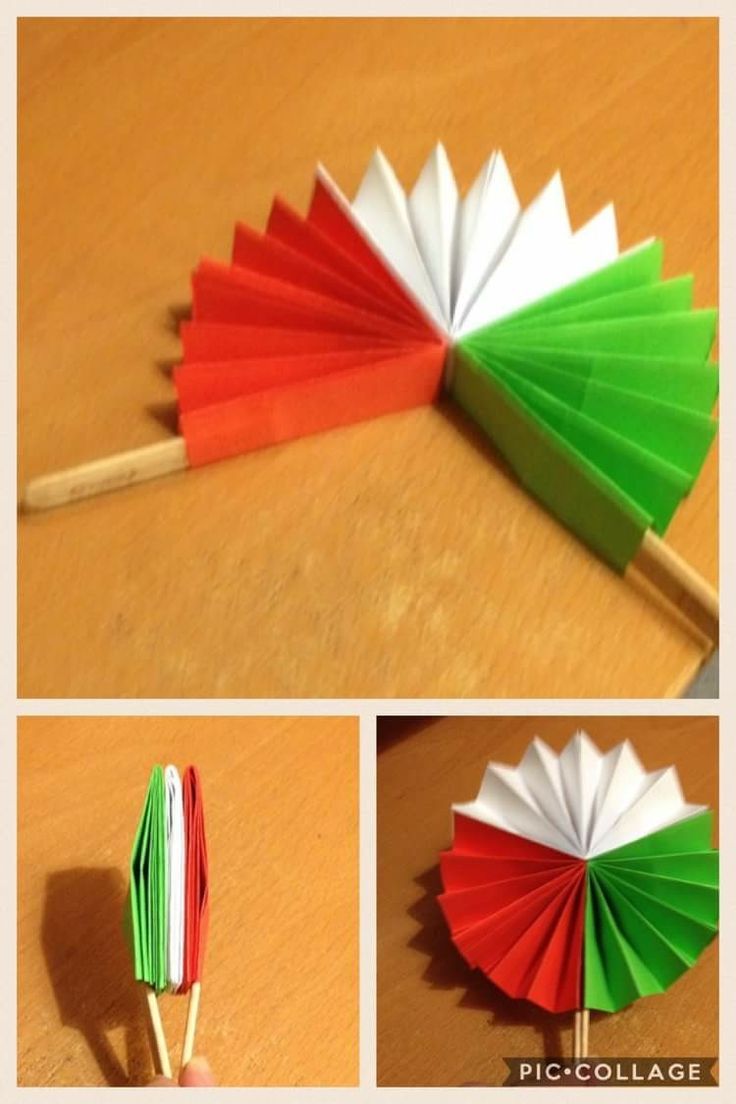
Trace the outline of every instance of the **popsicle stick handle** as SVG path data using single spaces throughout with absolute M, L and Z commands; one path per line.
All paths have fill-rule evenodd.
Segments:
M 120 453 L 32 480 L 25 489 L 21 504 L 22 510 L 39 511 L 128 486 L 185 469 L 188 465 L 184 439 L 178 436 L 145 447 Z
M 639 549 L 629 565 L 634 568 L 679 610 L 688 620 L 714 643 L 718 643 L 719 627 L 719 599 L 717 591 L 668 545 L 651 530 L 647 530 Z
M 581 1020 L 579 1011 L 575 1011 L 574 1016 L 573 1043 L 573 1059 L 577 1059 L 580 1057 L 581 1041 Z
M 171 1079 L 172 1075 L 172 1070 L 162 1022 L 156 992 L 151 988 L 147 988 L 146 993 L 149 1012 L 157 1053 L 159 1069 L 164 1077 Z
M 181 1061 L 182 1067 L 186 1066 L 192 1058 L 194 1049 L 194 1044 L 200 1000 L 201 984 L 198 980 L 191 985 L 187 1017 L 184 1042 Z

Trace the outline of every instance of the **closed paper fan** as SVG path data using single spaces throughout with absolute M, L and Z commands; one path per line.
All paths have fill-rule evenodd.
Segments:
M 152 770 L 130 861 L 130 886 L 126 909 L 126 929 L 131 949 L 135 978 L 146 985 L 147 998 L 160 1069 L 164 1076 L 171 1077 L 171 1065 L 157 998 L 160 993 L 189 994 L 189 1003 L 181 1066 L 191 1060 L 197 1021 L 209 915 L 209 877 L 201 786 L 196 766 L 188 766 L 182 780 L 176 767 L 155 765 Z
M 469 966 L 477 968 L 511 997 L 526 999 L 553 1013 L 575 1012 L 575 1057 L 587 1056 L 588 1010 L 617 1011 L 640 997 L 663 992 L 689 968 L 716 935 L 718 922 L 718 853 L 711 847 L 712 812 L 684 801 L 675 767 L 647 773 L 627 741 L 602 754 L 582 731 L 557 756 L 541 739 L 534 739 L 517 768 L 489 763 L 476 800 L 453 806 L 454 830 L 452 847 L 439 858 L 444 891 L 439 899 L 453 942 Z
M 432 402 L 445 392 L 480 427 L 529 491 L 619 573 L 634 565 L 706 634 L 717 637 L 718 595 L 660 539 L 702 467 L 717 428 L 711 413 L 718 391 L 717 366 L 708 360 L 716 329 L 716 310 L 694 310 L 692 277 L 662 278 L 663 244 L 654 238 L 621 253 L 612 204 L 573 231 L 559 172 L 523 210 L 503 156 L 494 152 L 462 200 L 444 149 L 436 146 L 408 197 L 385 156 L 377 151 L 351 204 L 322 166 L 318 167 L 308 214 L 303 218 L 277 197 L 263 233 L 238 223 L 229 265 L 203 259 L 192 275 L 192 319 L 181 326 L 183 360 L 174 373 L 181 437 L 32 482 L 24 495 L 27 507 L 42 508 L 310 434 Z

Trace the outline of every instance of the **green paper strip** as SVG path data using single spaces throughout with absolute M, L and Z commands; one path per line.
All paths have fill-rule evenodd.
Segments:
M 527 405 L 541 414 L 557 408 L 580 412 L 602 427 L 687 474 L 692 481 L 701 469 L 716 432 L 716 422 L 711 418 L 607 385 L 574 380 L 567 374 L 548 369 L 538 372 L 533 380 L 506 368 L 500 359 L 490 370 L 500 377 Z
M 584 1007 L 614 1012 L 638 997 L 663 991 L 691 966 L 716 935 L 718 911 L 718 855 L 710 846 L 713 814 L 707 810 L 587 861 L 584 949 Z
M 718 888 L 680 878 L 664 876 L 657 872 L 631 871 L 614 861 L 609 864 L 603 859 L 594 860 L 595 869 L 604 881 L 610 881 L 619 887 L 622 893 L 626 893 L 630 887 L 647 896 L 666 903 L 670 907 L 700 924 L 716 928 L 718 924 Z
M 653 872 L 665 877 L 676 877 L 700 885 L 717 887 L 719 883 L 719 856 L 717 851 L 679 852 L 671 855 L 641 856 L 630 858 L 612 858 L 607 854 L 604 861 L 611 869 L 616 870 L 648 873 Z
M 130 861 L 130 883 L 126 929 L 130 936 L 135 978 L 151 986 L 159 993 L 167 987 L 168 887 L 168 861 L 166 841 L 164 772 L 161 766 L 155 766 L 151 772 L 143 810 L 136 834 Z
M 512 370 L 522 373 L 548 368 L 563 372 L 584 382 L 588 380 L 644 395 L 668 404 L 706 415 L 710 413 L 718 396 L 718 365 L 709 362 L 703 363 L 699 360 L 679 360 L 610 353 L 594 353 L 572 350 L 540 349 L 529 352 L 503 352 L 503 363 Z M 494 363 L 494 355 L 476 347 L 472 357 L 481 364 Z
M 514 386 L 511 376 L 501 371 L 497 374 L 539 418 L 544 424 L 557 433 L 590 464 L 608 478 L 647 514 L 652 516 L 652 524 L 656 531 L 664 533 L 682 499 L 688 492 L 692 483 L 691 475 L 621 436 L 609 427 L 600 424 L 583 412 L 572 409 L 545 392 L 531 385 Z
M 635 994 L 633 999 L 643 996 L 663 992 L 694 963 L 694 957 L 680 949 L 644 911 L 637 908 L 635 904 L 613 884 L 597 876 L 594 868 L 589 874 L 607 904 L 611 920 L 618 938 L 625 947 L 628 961 L 634 964 L 632 972 Z
M 449 394 L 480 427 L 513 469 L 523 485 L 557 517 L 612 566 L 622 573 L 640 545 L 646 530 L 652 523 L 652 515 L 644 512 L 612 481 L 593 467 L 555 432 L 545 427 L 528 407 L 501 381 L 476 364 L 461 346 L 454 351 Z
M 716 927 L 693 920 L 666 901 L 641 892 L 632 886 L 626 886 L 593 866 L 592 870 L 607 899 L 615 898 L 622 902 L 621 907 L 645 919 L 656 931 L 660 932 L 670 945 L 690 966 L 713 937 Z M 633 945 L 637 946 L 635 935 L 630 935 Z
M 585 938 L 586 946 L 595 941 L 598 945 L 597 951 L 605 977 L 605 987 L 598 990 L 594 987 L 595 977 L 586 973 L 584 980 L 584 1007 L 609 1011 L 615 1011 L 642 996 L 651 995 L 659 991 L 658 982 L 632 949 L 620 930 L 608 901 L 597 880 L 588 871 L 587 892 L 593 906 L 591 912 L 593 919 L 592 931 L 586 927 Z
M 629 860 L 641 857 L 670 856 L 680 853 L 693 853 L 711 850 L 711 842 L 713 827 L 713 814 L 711 810 L 705 810 L 603 854 L 600 858 L 605 857 L 606 862 L 618 858 Z
M 618 319 L 690 311 L 693 306 L 693 276 L 685 275 L 670 280 L 637 287 L 548 311 L 539 319 L 545 326 L 611 319 Z M 496 328 L 496 333 L 502 326 L 504 335 L 528 325 L 528 319 L 519 318 L 511 321 L 503 319 Z
M 533 326 L 503 330 L 492 326 L 464 337 L 460 344 L 470 349 L 477 348 L 498 352 L 508 349 L 531 349 L 538 347 L 587 350 L 592 351 L 706 360 L 714 341 L 717 317 L 715 308 L 645 317 L 639 317 L 557 325 L 543 325 L 541 321 Z

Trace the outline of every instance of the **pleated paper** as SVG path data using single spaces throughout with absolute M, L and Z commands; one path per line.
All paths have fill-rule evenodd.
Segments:
M 716 935 L 718 923 L 718 853 L 711 848 L 712 813 L 684 800 L 675 768 L 646 773 L 628 741 L 602 755 L 585 733 L 576 734 L 558 757 L 542 740 L 534 739 L 517 768 L 490 763 L 475 801 L 454 806 L 454 844 L 440 858 L 444 893 L 438 898 L 456 946 L 466 960 L 512 997 L 527 999 L 554 1013 L 586 1007 L 614 1012 L 637 998 L 663 991 L 687 970 Z
M 436 146 L 408 196 L 389 162 L 379 150 L 371 161 L 351 205 L 322 165 L 318 167 L 308 214 L 303 218 L 276 197 L 264 233 L 237 225 L 230 265 L 203 260 L 193 274 L 193 319 L 182 326 L 183 359 L 174 374 L 188 461 L 195 465 L 432 402 L 447 393 L 487 435 L 530 493 L 617 570 L 625 569 L 649 528 L 663 534 L 702 466 L 716 431 L 717 366 L 708 359 L 716 330 L 716 311 L 693 308 L 692 277 L 663 278 L 663 244 L 654 238 L 620 253 L 614 208 L 610 203 L 578 229 L 571 228 L 561 176 L 558 172 L 525 209 L 521 207 L 503 154 L 494 152 L 462 199 L 443 146 Z

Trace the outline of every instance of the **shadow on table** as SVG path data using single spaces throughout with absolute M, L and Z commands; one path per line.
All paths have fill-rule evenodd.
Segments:
M 432 725 L 442 718 L 437 717 L 417 716 L 378 716 L 377 721 L 377 749 L 379 753 L 405 738 L 414 734 Z
M 62 1024 L 75 1028 L 84 1036 L 107 1084 L 113 1086 L 145 1084 L 152 1076 L 149 1037 L 150 1029 L 142 995 L 133 980 L 132 965 L 123 930 L 123 913 L 127 887 L 120 871 L 115 868 L 76 868 L 52 873 L 47 877 L 42 925 L 42 945 Z M 110 1030 L 125 1028 L 125 1066 L 112 1047 L 108 1037 Z
M 445 395 L 436 403 L 437 409 L 442 415 L 469 444 L 474 450 L 482 455 L 485 461 L 501 472 L 514 483 L 521 486 L 520 481 L 512 468 L 484 432 L 456 402 Z
M 436 899 L 442 888 L 439 865 L 435 865 L 415 879 L 415 883 L 425 892 L 408 910 L 410 916 L 422 926 L 409 942 L 409 946 L 427 956 L 429 961 L 422 977 L 434 988 L 464 990 L 458 1003 L 460 1007 L 482 1009 L 489 1013 L 489 1024 L 520 1025 L 533 1028 L 541 1038 L 543 1054 L 547 1056 L 562 1056 L 569 1050 L 570 1039 L 563 1036 L 563 1031 L 569 1037 L 572 1027 L 572 1016 L 563 1017 L 547 1012 L 530 1002 L 509 997 L 477 970 L 471 970 L 452 944 L 444 918 Z

